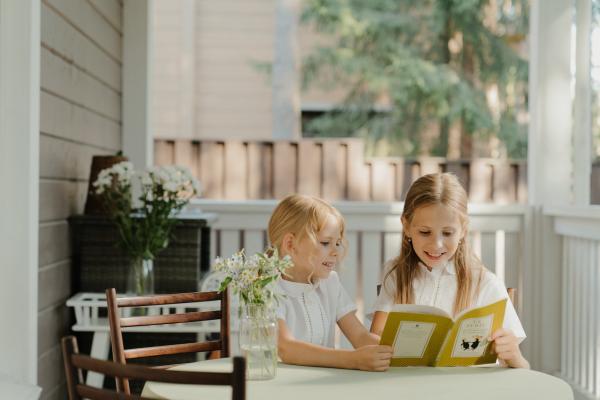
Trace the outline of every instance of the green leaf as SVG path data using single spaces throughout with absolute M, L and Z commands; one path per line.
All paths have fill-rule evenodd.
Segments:
M 231 283 L 232 279 L 231 277 L 226 277 L 221 283 L 218 290 L 220 292 L 224 291 L 228 286 Z

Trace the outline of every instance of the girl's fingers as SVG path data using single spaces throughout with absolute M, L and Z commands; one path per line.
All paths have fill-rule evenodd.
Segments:
M 495 343 L 498 345 L 502 345 L 507 344 L 515 342 L 514 341 L 512 337 L 499 337 L 501 338 L 497 338 L 494 342 Z
M 492 333 L 491 338 L 490 336 L 489 340 L 493 341 L 497 339 L 497 338 L 505 335 L 506 333 L 506 331 L 502 328 L 500 328 Z
M 510 346 L 503 345 L 505 346 L 500 346 L 496 347 L 496 352 L 497 354 L 501 354 L 505 352 L 514 351 L 514 349 Z

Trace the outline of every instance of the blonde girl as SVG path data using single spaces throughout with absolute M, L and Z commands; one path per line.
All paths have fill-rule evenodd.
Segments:
M 372 334 L 381 335 L 388 313 L 395 303 L 429 305 L 443 309 L 452 315 L 468 308 L 486 305 L 508 297 L 504 284 L 494 274 L 487 270 L 473 253 L 465 240 L 468 231 L 467 194 L 455 176 L 448 173 L 437 173 L 423 176 L 412 184 L 407 194 L 402 215 L 403 232 L 400 254 L 386 265 L 382 290 L 373 308 L 374 313 L 371 328 Z M 503 328 L 492 333 L 490 337 L 501 364 L 506 366 L 528 368 L 529 364 L 520 352 L 519 344 L 526 336 L 510 299 L 507 303 Z
M 295 265 L 287 271 L 287 275 L 278 284 L 285 297 L 280 303 L 277 312 L 279 329 L 278 352 L 283 362 L 291 364 L 382 371 L 389 367 L 392 351 L 391 347 L 378 345 L 379 337 L 369 333 L 355 315 L 356 308 L 341 284 L 338 275 L 334 270 L 343 255 L 344 231 L 344 220 L 336 209 L 324 201 L 315 197 L 299 195 L 291 195 L 282 200 L 274 211 L 269 221 L 268 234 L 270 243 L 277 248 L 282 256 L 289 255 Z M 351 350 L 334 349 L 334 336 L 336 323 L 355 349 Z

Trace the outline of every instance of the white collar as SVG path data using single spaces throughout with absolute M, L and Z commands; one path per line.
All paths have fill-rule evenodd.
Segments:
M 442 267 L 442 266 L 434 268 L 430 271 L 427 266 L 420 261 L 419 262 L 418 264 L 421 270 L 425 273 L 432 274 L 438 276 L 445 272 L 446 273 L 452 275 L 456 275 L 456 271 L 454 263 L 452 260 L 451 260 L 446 263 L 446 265 Z
M 291 297 L 299 297 L 304 294 L 308 293 L 317 289 L 320 284 L 320 280 L 318 280 L 314 283 L 310 284 L 311 283 L 303 283 L 286 280 L 282 278 L 279 281 L 280 287 L 284 290 L 285 294 Z

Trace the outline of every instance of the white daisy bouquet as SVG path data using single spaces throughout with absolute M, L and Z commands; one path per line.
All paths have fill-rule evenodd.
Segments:
M 249 257 L 245 253 L 244 249 L 225 259 L 221 258 L 216 258 L 215 270 L 223 274 L 224 278 L 220 286 L 219 291 L 225 290 L 225 288 L 230 287 L 233 293 L 238 295 L 242 302 L 247 305 L 252 304 L 271 305 L 274 300 L 278 300 L 279 295 L 275 289 L 275 283 L 284 274 L 286 269 L 290 268 L 293 264 L 291 259 L 288 255 L 280 259 L 277 249 L 273 248 L 269 248 L 263 253 L 258 253 Z
M 93 185 L 95 191 L 101 198 L 107 213 L 115 223 L 120 233 L 120 243 L 124 250 L 134 259 L 154 259 L 157 253 L 168 246 L 171 230 L 177 221 L 174 217 L 189 201 L 193 197 L 201 194 L 201 188 L 199 183 L 191 174 L 187 168 L 176 166 L 151 167 L 140 174 L 134 171 L 132 163 L 128 162 L 121 162 L 101 171 Z M 141 195 L 134 204 L 132 187 L 134 183 L 139 183 Z

